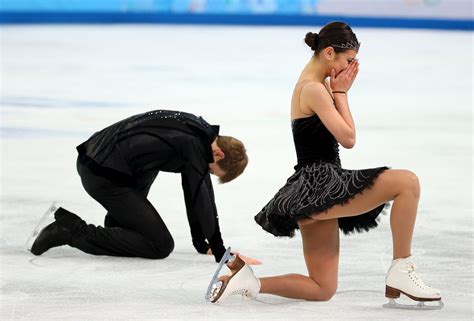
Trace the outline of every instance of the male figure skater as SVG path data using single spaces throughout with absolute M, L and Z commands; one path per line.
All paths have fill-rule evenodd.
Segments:
M 40 255 L 52 247 L 68 245 L 90 254 L 158 259 L 165 258 L 171 253 L 174 247 L 174 241 L 165 224 L 156 210 L 147 198 L 149 190 L 159 171 L 181 173 L 187 215 L 190 227 L 193 245 L 200 254 L 213 254 L 218 263 L 225 251 L 219 225 L 210 173 L 218 176 L 221 183 L 226 183 L 238 177 L 244 170 L 248 162 L 245 147 L 238 139 L 218 135 L 220 126 L 211 126 L 202 118 L 189 113 L 166 110 L 156 110 L 133 116 L 118 122 L 96 133 L 78 147 L 77 169 L 86 192 L 108 211 L 105 217 L 104 227 L 87 224 L 78 216 L 60 207 L 51 209 L 56 220 L 40 231 L 31 247 L 31 252 L 36 255 Z

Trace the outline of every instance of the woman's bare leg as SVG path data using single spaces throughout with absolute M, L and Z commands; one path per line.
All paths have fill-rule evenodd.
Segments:
M 290 298 L 320 301 L 329 300 L 336 293 L 338 279 L 339 245 L 339 237 L 338 222 L 336 218 L 331 220 L 317 221 L 312 224 L 305 225 L 300 227 L 302 236 L 304 255 L 309 275 L 310 277 L 298 274 L 290 274 L 272 277 L 268 277 L 260 278 L 261 284 L 260 292 L 282 296 Z
M 405 170 L 387 170 L 379 175 L 372 188 L 366 190 L 344 205 L 337 205 L 331 208 L 326 212 L 314 216 L 314 220 L 308 219 L 298 221 L 300 225 L 312 224 L 316 221 L 352 216 L 356 216 L 366 212 L 382 204 L 394 200 L 391 211 L 390 222 L 392 231 L 393 249 L 393 259 L 411 256 L 411 242 L 416 218 L 418 203 L 420 195 L 420 188 L 417 176 L 412 172 Z
M 328 300 L 333 296 L 337 289 L 339 252 L 339 234 L 337 218 L 360 215 L 373 209 L 393 199 L 390 221 L 392 231 L 393 247 L 393 259 L 411 256 L 411 244 L 420 193 L 418 178 L 412 172 L 405 170 L 386 170 L 378 176 L 374 183 L 373 187 L 356 196 L 346 204 L 334 206 L 326 212 L 314 216 L 314 219 L 303 219 L 298 222 L 302 234 L 304 255 L 309 274 L 309 277 L 297 274 L 292 274 L 260 278 L 261 284 L 261 293 L 267 293 L 292 298 L 321 301 Z

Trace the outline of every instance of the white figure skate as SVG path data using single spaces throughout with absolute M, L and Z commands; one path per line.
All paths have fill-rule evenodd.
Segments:
M 440 291 L 425 284 L 415 273 L 416 268 L 415 264 L 411 261 L 411 257 L 398 259 L 393 261 L 388 271 L 386 278 L 386 285 L 385 296 L 389 299 L 389 303 L 382 306 L 386 308 L 405 309 L 435 310 L 441 309 L 444 305 L 441 299 Z M 395 299 L 399 298 L 401 293 L 402 293 L 411 299 L 419 303 L 415 305 L 409 305 L 397 303 Z M 437 302 L 439 305 L 425 305 L 425 302 Z
M 43 215 L 31 233 L 25 244 L 25 247 L 26 251 L 30 251 L 33 244 L 36 238 L 43 228 L 44 228 L 54 221 L 54 217 L 53 215 L 59 207 L 56 201 L 54 201 L 48 209 Z
M 252 299 L 256 297 L 260 290 L 260 281 L 255 276 L 252 269 L 246 264 L 243 261 L 238 255 L 231 255 L 229 247 L 222 258 L 214 275 L 210 283 L 206 293 L 205 300 L 215 303 L 231 295 L 240 294 L 245 298 Z M 225 262 L 230 271 L 230 274 L 217 277 Z

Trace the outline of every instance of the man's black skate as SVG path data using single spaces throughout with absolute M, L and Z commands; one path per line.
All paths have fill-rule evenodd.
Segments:
M 34 231 L 32 237 L 36 236 L 30 250 L 35 255 L 40 255 L 50 249 L 50 248 L 69 244 L 73 234 L 80 230 L 84 226 L 87 224 L 78 216 L 53 203 L 53 204 L 48 210 L 36 228 L 40 232 Z M 54 222 L 39 230 L 42 223 L 46 222 L 46 217 L 52 214 L 54 215 L 55 222 Z
M 71 231 L 75 232 L 82 229 L 86 226 L 86 223 L 77 215 L 61 207 L 60 207 L 55 211 L 54 216 L 57 223 Z
M 31 252 L 35 255 L 40 255 L 42 254 L 51 248 L 59 246 L 68 244 L 70 242 L 72 234 L 68 229 L 62 226 L 57 222 L 53 222 L 47 226 L 39 233 L 34 242 L 31 248 Z

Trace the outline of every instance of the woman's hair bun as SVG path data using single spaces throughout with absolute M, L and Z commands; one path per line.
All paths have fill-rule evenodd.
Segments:
M 305 37 L 305 42 L 314 52 L 317 48 L 317 46 L 319 41 L 319 37 L 318 33 L 316 33 L 308 32 Z

